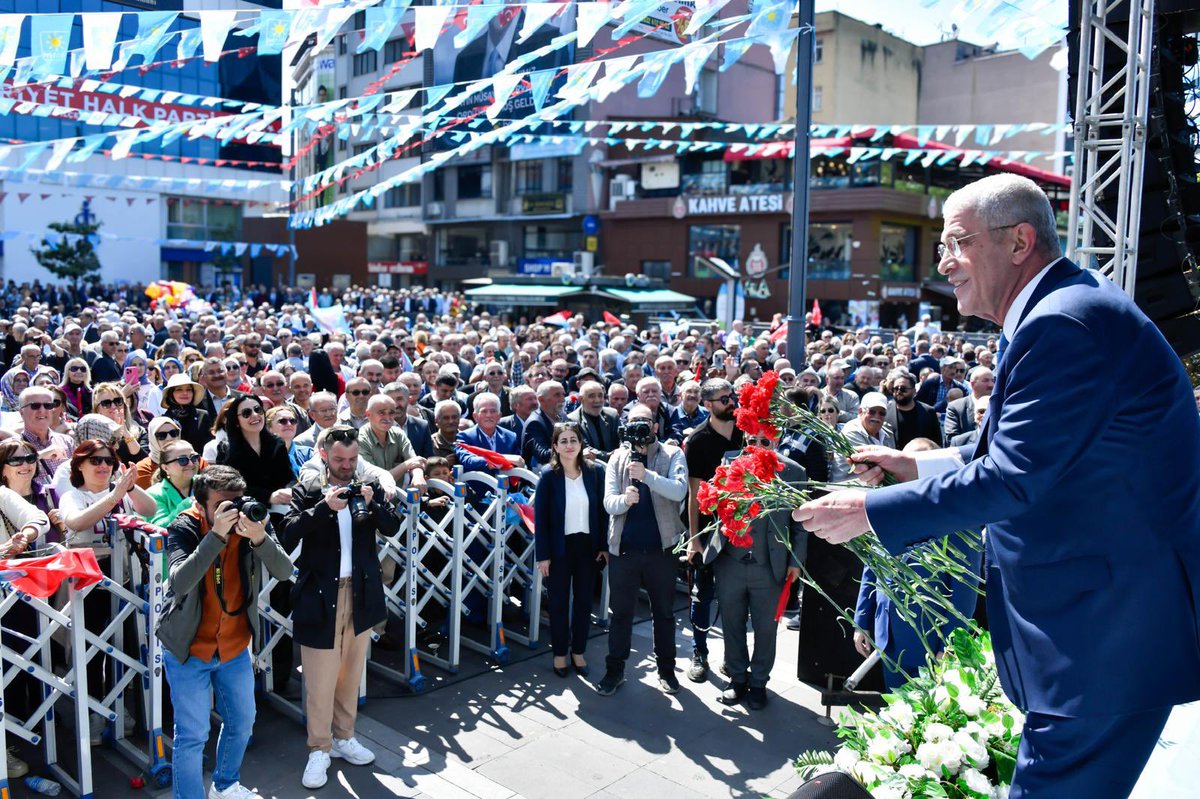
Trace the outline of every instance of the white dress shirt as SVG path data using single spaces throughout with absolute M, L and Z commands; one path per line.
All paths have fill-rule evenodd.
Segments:
M 352 517 L 348 506 L 336 512 L 337 518 L 340 542 L 340 554 L 339 577 L 344 578 L 352 576 Z
M 589 501 L 582 474 L 574 479 L 564 475 L 566 508 L 564 524 L 565 534 L 570 535 L 579 533 L 590 534 L 589 517 Z

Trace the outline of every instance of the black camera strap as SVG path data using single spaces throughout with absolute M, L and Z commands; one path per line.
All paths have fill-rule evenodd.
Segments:
M 226 604 L 223 591 L 223 561 L 225 554 L 223 550 L 213 565 L 213 577 L 216 596 L 223 612 L 229 616 L 237 616 L 246 612 L 252 600 L 252 592 L 249 586 L 243 587 L 246 598 L 241 606 L 235 610 L 231 611 Z M 241 547 L 243 543 L 239 540 L 235 546 Z M 236 535 L 232 531 L 227 535 Z M 240 550 L 237 555 L 240 560 Z

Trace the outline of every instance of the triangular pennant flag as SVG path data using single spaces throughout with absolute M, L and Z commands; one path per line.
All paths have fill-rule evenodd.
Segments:
M 48 75 L 61 75 L 65 71 L 71 29 L 74 21 L 74 14 L 39 14 L 31 17 L 31 48 L 30 77 L 34 80 L 39 80 Z
M 177 59 L 181 61 L 193 58 L 202 43 L 202 34 L 200 28 L 190 28 L 181 32 L 177 48 Z
M 447 95 L 447 94 L 453 87 L 452 83 L 444 85 L 434 86 L 425 88 L 426 96 L 425 107 L 429 108 L 434 106 Z
M 227 11 L 209 10 L 200 15 L 204 62 L 217 62 L 223 49 L 227 36 L 236 19 L 237 11 Z M 263 15 L 269 13 L 264 10 Z
M 0 18 L 0 67 L 11 67 L 15 59 L 21 36 L 21 27 L 26 14 L 2 14 Z
M 415 50 L 419 53 L 432 48 L 441 32 L 450 13 L 454 11 L 454 6 L 420 6 L 415 9 Z
M 370 50 L 377 51 L 382 48 L 399 22 L 404 9 L 387 6 L 375 6 L 366 8 L 365 15 L 365 31 L 363 40 L 356 49 L 356 53 L 360 54 Z
M 18 192 L 18 196 L 19 202 L 23 204 L 31 195 L 31 193 L 25 192 Z
M 141 12 L 137 14 L 139 25 L 138 32 L 135 39 L 132 54 L 142 56 L 144 64 L 152 62 L 165 41 L 170 27 L 177 17 L 179 12 L 171 11 Z
M 555 75 L 555 71 L 551 69 L 535 71 L 529 75 L 531 86 L 531 94 L 534 106 L 536 111 L 541 111 L 544 105 L 550 87 Z
M 466 13 L 466 20 L 464 28 L 455 35 L 454 42 L 455 48 L 459 50 L 463 49 L 482 33 L 493 19 L 503 10 L 504 6 L 498 3 L 485 3 L 481 4 L 468 6 Z
M 289 11 L 273 10 L 263 10 L 260 16 L 260 25 L 258 31 L 258 47 L 257 51 L 259 55 L 276 55 L 281 53 L 288 39 L 292 15 Z
M 696 82 L 704 65 L 718 45 L 717 41 L 706 41 L 692 44 L 687 47 L 688 52 L 684 59 L 685 91 L 689 96 L 693 93 Z M 714 32 L 713 37 L 719 35 Z
M 613 39 L 619 39 L 627 34 L 636 25 L 643 22 L 649 13 L 657 9 L 660 0 L 625 0 L 613 10 L 613 18 L 619 18 L 623 20 L 615 29 L 612 34 Z
M 748 39 L 737 40 L 725 43 L 722 61 L 720 68 L 720 72 L 724 72 L 734 65 L 749 48 L 753 42 Z
M 514 75 L 503 74 L 493 77 L 493 84 L 494 100 L 485 112 L 488 118 L 494 120 L 500 113 L 512 94 L 517 85 L 522 81 L 524 75 Z
M 87 70 L 106 70 L 111 66 L 119 27 L 123 15 L 110 12 L 81 14 L 81 18 L 85 59 Z
M 45 166 L 45 171 L 48 173 L 56 171 L 61 165 L 63 161 L 70 152 L 78 139 L 61 139 L 54 142 L 51 156 Z
M 517 38 L 518 44 L 525 42 L 544 24 L 548 21 L 563 7 L 564 3 L 533 2 L 524 4 L 523 23 Z
M 576 4 L 577 10 L 577 47 L 585 47 L 611 17 L 611 5 L 607 2 L 581 2 Z
M 685 34 L 691 36 L 698 35 L 704 25 L 731 1 L 729 0 L 698 0 L 695 11 L 690 18 Z

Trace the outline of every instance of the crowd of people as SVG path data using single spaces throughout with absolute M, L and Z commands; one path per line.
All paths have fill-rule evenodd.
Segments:
M 284 291 L 210 292 L 211 312 L 190 315 L 150 307 L 135 293 L 108 288 L 84 297 L 50 287 L 10 285 L 3 296 L 11 312 L 0 324 L 4 363 L 0 435 L 0 551 L 9 558 L 48 544 L 93 548 L 102 566 L 112 553 L 104 533 L 113 514 L 136 515 L 168 530 L 169 589 L 160 633 L 174 713 L 174 791 L 180 799 L 254 797 L 240 782 L 239 767 L 254 721 L 252 659 L 262 567 L 279 581 L 271 604 L 291 614 L 306 682 L 307 761 L 301 781 L 310 790 L 324 784 L 331 757 L 362 765 L 375 758 L 354 736 L 357 691 L 371 630 L 386 630 L 385 585 L 396 577 L 389 561 L 380 566 L 377 540 L 399 528 L 393 502 L 401 486 L 424 492 L 423 509 L 440 519 L 451 501 L 428 482 L 452 480 L 453 466 L 495 474 L 512 466 L 543 473 L 533 496 L 536 562 L 547 587 L 554 674 L 590 674 L 586 650 L 597 573 L 610 569 L 611 625 L 599 694 L 613 695 L 625 679 L 634 611 L 642 587 L 650 596 L 659 684 L 666 693 L 678 692 L 673 596 L 683 560 L 691 587 L 692 652 L 684 673 L 695 683 L 709 679 L 708 642 L 714 596 L 722 606 L 727 684 L 721 701 L 762 708 L 775 651 L 775 604 L 806 548 L 806 532 L 784 514 L 765 514 L 750 526 L 750 548 L 725 547 L 697 505 L 697 491 L 723 461 L 751 443 L 780 450 L 790 479 L 849 480 L 852 466 L 800 434 L 747 440 L 733 422 L 738 388 L 774 369 L 788 394 L 857 443 L 903 448 L 972 443 L 994 384 L 997 339 L 978 346 L 929 326 L 905 335 L 811 329 L 804 353 L 786 353 L 786 339 L 735 322 L 728 332 L 703 322 L 666 336 L 659 327 L 573 318 L 564 324 L 507 320 L 435 289 L 350 290 L 342 296 L 350 331 L 322 331 L 299 297 Z M 209 733 L 209 687 L 223 721 L 210 792 L 203 789 L 202 752 Z M 87 628 L 101 631 L 109 622 L 109 604 L 94 591 L 85 605 Z M 277 686 L 294 671 L 290 645 L 272 650 Z M 89 687 L 100 696 L 112 679 L 99 656 L 89 663 Z M 25 685 L 26 697 L 5 696 L 11 712 L 29 711 L 35 694 Z M 484 619 L 483 601 L 476 595 L 467 602 L 468 622 Z M 288 554 L 303 542 L 294 582 Z M 9 753 L 10 778 L 28 767 Z

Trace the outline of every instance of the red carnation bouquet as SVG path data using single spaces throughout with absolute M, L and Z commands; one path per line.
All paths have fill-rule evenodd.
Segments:
M 900 618 L 918 629 L 940 629 L 952 619 L 973 628 L 975 623 L 956 610 L 945 587 L 947 580 L 961 581 L 981 591 L 979 575 L 975 573 L 963 548 L 981 548 L 978 536 L 964 533 L 930 542 L 906 553 L 902 558 L 891 555 L 872 532 L 843 544 L 876 574 L 876 587 L 891 599 Z M 783 510 L 791 511 L 809 500 L 812 489 L 871 488 L 858 482 L 831 484 L 818 482 L 790 483 L 779 477 L 785 466 L 773 450 L 751 446 L 730 463 L 718 467 L 713 478 L 700 486 L 697 497 L 701 512 L 714 517 L 717 529 L 733 546 L 750 547 L 749 525 L 762 514 Z M 796 406 L 778 391 L 778 374 L 768 370 L 757 382 L 745 384 L 738 392 L 739 408 L 735 411 L 736 424 L 746 435 L 778 440 L 784 431 L 805 436 L 844 458 L 854 453 L 856 448 L 840 431 L 826 424 L 805 407 Z M 831 602 L 833 601 L 795 558 L 803 581 Z M 854 623 L 852 614 L 833 603 L 843 617 Z M 780 538 L 791 548 L 786 532 Z

